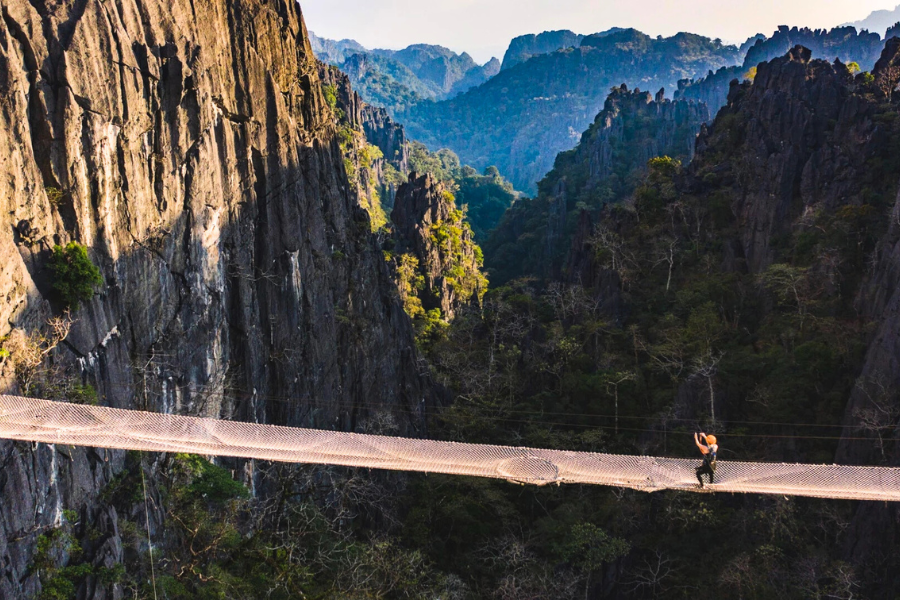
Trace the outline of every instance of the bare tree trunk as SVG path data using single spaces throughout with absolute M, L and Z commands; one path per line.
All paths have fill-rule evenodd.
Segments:
M 615 434 L 618 435 L 618 406 L 619 402 L 618 393 L 618 384 L 615 387 Z
M 674 261 L 670 258 L 669 265 L 668 274 L 666 286 L 666 294 L 669 292 L 672 275 Z

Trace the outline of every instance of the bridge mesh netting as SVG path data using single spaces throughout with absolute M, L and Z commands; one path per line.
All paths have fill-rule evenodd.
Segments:
M 305 429 L 134 411 L 0 395 L 0 439 L 159 452 L 176 452 L 249 458 L 273 461 L 321 464 L 462 475 L 505 479 L 527 484 L 580 483 L 630 488 L 649 492 L 666 489 L 699 491 L 694 469 L 701 461 L 693 460 L 562 451 L 460 443 Z M 719 460 L 715 485 L 705 488 L 710 491 L 776 494 L 859 500 L 900 500 L 900 468 L 796 464 L 747 463 Z

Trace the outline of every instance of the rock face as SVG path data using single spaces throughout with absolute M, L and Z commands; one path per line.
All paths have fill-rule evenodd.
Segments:
M 366 104 L 363 109 L 362 118 L 363 133 L 368 142 L 381 150 L 384 161 L 394 167 L 390 177 L 382 163 L 374 165 L 379 169 L 380 174 L 377 180 L 381 203 L 386 208 L 393 207 L 395 198 L 400 182 L 398 175 L 406 175 L 410 169 L 409 161 L 410 153 L 409 143 L 402 125 L 393 120 L 385 109 Z
M 409 157 L 410 153 L 408 141 L 403 127 L 389 116 L 386 110 L 366 104 L 362 113 L 362 124 L 367 140 L 372 144 L 378 147 L 383 152 L 385 159 L 392 163 L 399 172 L 406 173 L 409 169 Z
M 425 311 L 438 308 L 445 319 L 452 319 L 462 305 L 479 301 L 487 289 L 487 282 L 480 273 L 481 262 L 480 251 L 474 243 L 471 229 L 465 221 L 463 211 L 457 209 L 452 194 L 430 174 L 420 176 L 411 172 L 408 182 L 399 187 L 391 217 L 394 226 L 398 252 L 411 254 L 415 258 L 424 281 L 424 287 L 418 296 Z
M 624 84 L 611 92 L 594 122 L 583 135 L 580 143 L 572 155 L 566 155 L 558 161 L 555 169 L 541 185 L 553 187 L 558 176 L 567 177 L 575 183 L 582 168 L 585 164 L 588 170 L 580 175 L 586 176 L 583 181 L 578 181 L 579 187 L 570 190 L 576 194 L 591 191 L 613 176 L 621 180 L 628 178 L 634 170 L 643 170 L 650 158 L 667 155 L 680 158 L 687 162 L 693 157 L 695 141 L 703 123 L 709 119 L 709 113 L 705 105 L 691 102 L 675 102 L 665 99 L 664 90 L 659 90 L 655 96 L 637 89 L 630 91 Z M 567 169 L 567 165 L 574 165 L 576 169 Z
M 96 386 L 102 403 L 283 424 L 355 429 L 373 413 L 372 406 L 416 407 L 431 388 L 417 375 L 412 333 L 379 250 L 369 234 L 369 218 L 357 203 L 345 175 L 333 114 L 323 97 L 317 67 L 296 2 L 243 0 L 225 3 L 144 0 L 37 3 L 15 0 L 4 3 L 0 25 L 0 202 L 7 225 L 0 233 L 0 337 L 15 329 L 38 330 L 52 314 L 46 258 L 49 245 L 76 240 L 86 245 L 107 281 L 100 294 L 74 314 L 76 322 L 52 360 L 71 377 Z M 91 500 L 122 464 L 122 454 L 0 443 L 0 598 L 35 597 L 39 578 L 28 571 L 37 535 L 60 521 L 63 508 L 77 511 L 101 534 L 84 552 L 98 563 L 118 559 L 116 517 L 96 509 Z M 400 416 L 401 428 L 413 433 L 420 423 Z M 8 391 L 17 387 L 4 362 Z M 102 588 L 88 597 L 108 598 Z
M 391 207 L 402 175 L 409 170 L 409 145 L 402 126 L 391 119 L 386 110 L 366 104 L 351 85 L 349 77 L 335 67 L 319 62 L 319 76 L 326 91 L 326 101 L 333 102 L 341 133 L 339 137 L 350 182 L 361 204 L 368 211 L 375 230 L 386 223 L 386 217 L 383 207 Z M 373 147 L 379 150 L 375 153 Z
M 875 120 L 876 103 L 853 91 L 859 86 L 843 64 L 811 59 L 811 51 L 797 46 L 788 55 L 760 65 L 754 83 L 732 84 L 727 107 L 720 111 L 711 130 L 712 135 L 723 135 L 726 130 L 732 145 L 725 164 L 720 154 L 711 153 L 691 166 L 696 173 L 728 165 L 734 176 L 734 202 L 732 209 L 738 218 L 744 257 L 750 270 L 757 273 L 770 264 L 774 255 L 773 240 L 787 233 L 804 211 L 825 210 L 832 211 L 846 204 L 863 205 L 874 176 L 862 157 L 884 155 L 890 152 Z M 710 142 L 707 134 L 701 134 L 697 148 L 704 147 Z M 725 150 L 726 142 L 720 140 L 717 147 Z M 876 69 L 874 77 L 884 76 Z M 712 162 L 723 163 L 714 168 Z
M 736 66 L 722 67 L 714 72 L 710 71 L 704 78 L 697 80 L 684 79 L 678 82 L 678 88 L 675 93 L 675 99 L 684 100 L 704 103 L 710 110 L 710 117 L 713 118 L 719 109 L 727 103 L 729 88 L 733 80 L 743 80 L 749 71 L 742 66 Z

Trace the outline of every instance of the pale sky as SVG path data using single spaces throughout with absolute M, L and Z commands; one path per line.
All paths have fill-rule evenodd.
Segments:
M 651 35 L 669 36 L 681 30 L 738 43 L 757 33 L 769 35 L 781 24 L 825 28 L 863 19 L 873 10 L 894 8 L 899 0 L 745 0 L 738 2 L 731 0 L 299 0 L 308 27 L 320 36 L 333 39 L 352 38 L 369 48 L 401 48 L 414 43 L 440 44 L 459 52 L 466 51 L 479 62 L 486 62 L 492 55 L 501 58 L 511 38 L 518 35 L 565 28 L 585 35 L 614 27 L 633 27 Z

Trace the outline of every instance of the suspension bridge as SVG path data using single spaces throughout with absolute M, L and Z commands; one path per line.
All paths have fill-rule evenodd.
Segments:
M 136 411 L 11 396 L 0 396 L 0 439 L 139 451 L 186 453 L 276 461 L 484 477 L 540 486 L 554 484 L 592 484 L 652 492 L 662 490 L 771 494 L 840 499 L 900 501 L 900 468 L 719 461 L 714 484 L 700 489 L 694 471 L 701 459 L 696 460 L 540 449 L 451 442 L 307 429 Z

